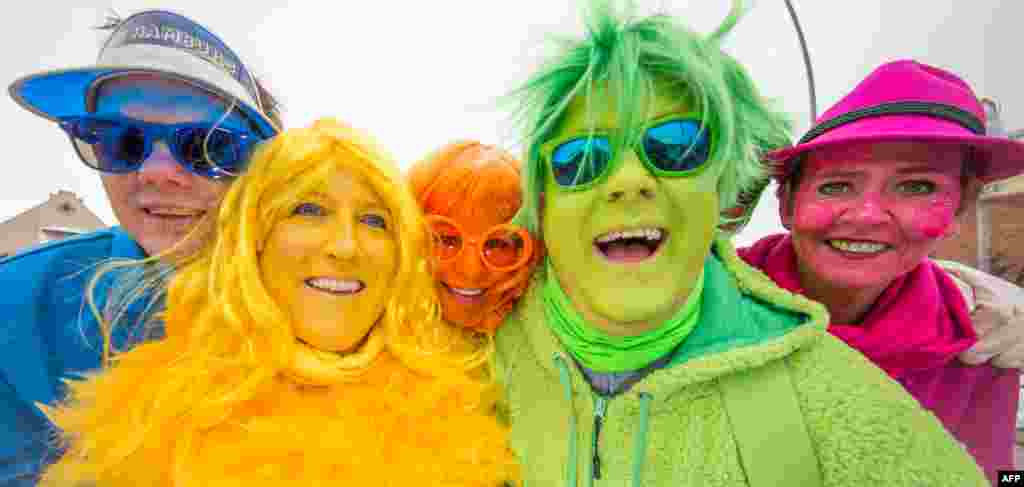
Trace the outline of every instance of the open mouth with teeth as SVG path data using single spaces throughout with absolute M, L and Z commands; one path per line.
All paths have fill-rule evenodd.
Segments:
M 315 290 L 328 293 L 334 295 L 353 295 L 358 293 L 365 289 L 365 284 L 359 280 L 343 280 L 321 277 L 306 279 L 305 282 L 306 286 Z
M 606 232 L 594 239 L 594 245 L 598 252 L 609 261 L 616 263 L 636 263 L 645 261 L 655 256 L 669 236 L 664 228 L 650 227 L 639 228 L 619 231 Z
M 477 303 L 483 299 L 486 289 L 476 288 L 461 288 L 452 286 L 447 283 L 442 282 L 444 289 L 455 299 L 460 302 L 468 304 Z
M 826 240 L 826 244 L 834 250 L 847 255 L 868 257 L 880 254 L 891 249 L 893 246 L 883 243 L 870 241 L 835 239 Z
M 202 216 L 205 212 L 201 210 L 180 208 L 165 208 L 147 207 L 142 210 L 148 216 L 169 219 L 187 219 L 196 218 Z

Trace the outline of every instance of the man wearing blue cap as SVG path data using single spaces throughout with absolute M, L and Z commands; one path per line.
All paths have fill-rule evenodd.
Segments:
M 127 312 L 133 319 L 117 321 L 140 324 L 135 329 L 119 330 L 112 335 L 115 348 L 145 337 L 144 319 L 154 302 L 147 296 L 125 299 L 117 293 L 128 286 L 120 279 L 95 279 L 97 268 L 112 260 L 157 257 L 166 260 L 187 255 L 203 236 L 204 217 L 209 217 L 230 180 L 241 171 L 253 146 L 277 134 L 281 126 L 275 102 L 232 50 L 214 34 L 186 17 L 164 11 L 144 11 L 107 26 L 112 32 L 93 66 L 34 74 L 15 81 L 8 90 L 16 102 L 33 113 L 55 122 L 68 136 L 82 162 L 101 173 L 102 182 L 120 226 L 36 248 L 0 261 L 0 306 L 4 311 L 0 327 L 0 462 L 0 486 L 33 486 L 40 471 L 57 457 L 52 425 L 36 404 L 51 404 L 64 396 L 64 382 L 100 366 L 104 340 L 100 322 Z

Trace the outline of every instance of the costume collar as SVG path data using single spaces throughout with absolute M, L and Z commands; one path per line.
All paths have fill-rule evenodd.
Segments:
M 945 365 L 976 342 L 977 338 L 963 297 L 954 281 L 932 262 L 926 260 L 911 271 L 893 281 L 876 301 L 860 325 L 830 323 L 828 331 L 865 355 L 895 379 L 914 371 L 934 369 Z M 744 251 L 744 259 L 760 268 L 781 286 L 794 292 L 803 294 L 797 270 L 797 259 L 790 235 L 782 234 L 766 237 Z
M 549 277 L 544 284 L 542 292 L 548 325 L 576 360 L 589 369 L 601 373 L 617 373 L 640 370 L 669 354 L 680 345 L 693 330 L 699 321 L 704 282 L 704 273 L 702 269 L 690 294 L 683 305 L 669 318 L 652 330 L 639 335 L 622 337 L 609 335 L 587 321 L 575 308 L 555 277 L 549 259 L 547 265 Z

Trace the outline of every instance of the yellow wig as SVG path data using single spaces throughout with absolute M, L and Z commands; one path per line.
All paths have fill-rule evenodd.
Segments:
M 288 130 L 257 150 L 245 175 L 235 181 L 221 203 L 213 237 L 177 271 L 167 290 L 166 337 L 114 355 L 106 369 L 84 381 L 71 383 L 68 400 L 48 413 L 62 431 L 68 452 L 45 473 L 43 486 L 91 482 L 102 486 L 311 485 L 406 485 L 497 486 L 518 476 L 506 442 L 506 431 L 493 415 L 496 390 L 478 375 L 490 347 L 440 320 L 433 283 L 425 262 L 427 239 L 419 210 L 392 160 L 366 136 L 336 121 L 320 119 L 309 128 Z M 348 356 L 313 349 L 295 339 L 291 318 L 269 294 L 259 274 L 259 252 L 271 230 L 304 196 L 322 189 L 331 171 L 339 167 L 362 175 L 388 207 L 395 220 L 400 259 L 392 296 L 362 349 Z

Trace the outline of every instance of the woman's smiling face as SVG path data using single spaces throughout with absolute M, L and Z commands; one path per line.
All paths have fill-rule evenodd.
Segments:
M 884 288 L 895 279 L 912 270 L 925 259 L 941 239 L 954 233 L 958 227 L 956 217 L 962 200 L 964 153 L 959 147 L 910 142 L 860 144 L 812 151 L 803 165 L 803 172 L 787 207 L 782 210 L 783 222 L 791 228 L 801 274 L 833 288 Z
M 292 318 L 296 338 L 314 348 L 334 352 L 347 352 L 357 347 L 380 319 L 392 294 L 392 285 L 398 269 L 398 246 L 390 210 L 365 179 L 348 170 L 335 167 L 328 175 L 323 190 L 300 198 L 272 228 L 262 250 L 260 261 L 262 277 L 271 296 Z
M 498 270 L 491 268 L 483 261 L 480 245 L 485 245 L 482 238 L 495 226 L 509 223 L 519 204 L 494 204 L 492 198 L 504 198 L 508 201 L 508 196 L 492 195 L 493 197 L 461 202 L 444 212 L 427 212 L 447 217 L 454 221 L 465 234 L 461 239 L 462 249 L 455 258 L 435 265 L 434 271 L 444 318 L 453 323 L 465 326 L 478 320 L 493 307 L 493 302 L 501 297 L 488 292 L 510 279 L 518 269 Z

